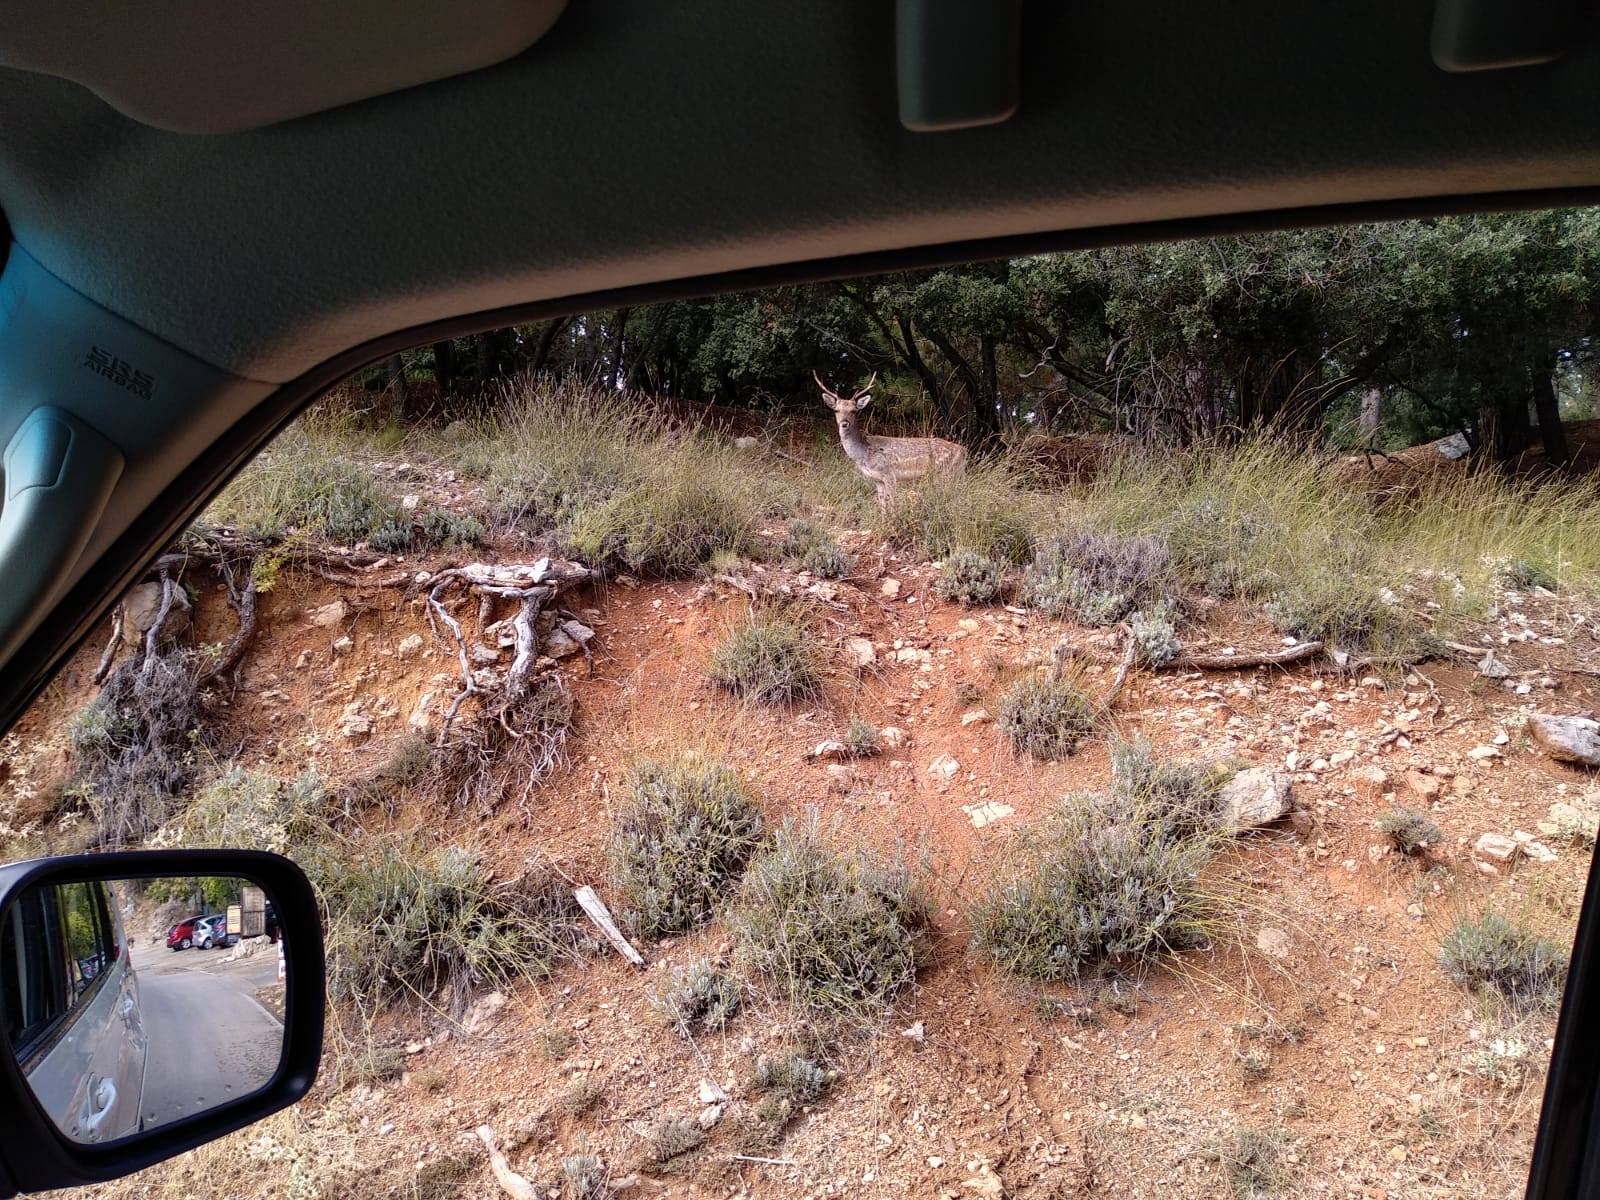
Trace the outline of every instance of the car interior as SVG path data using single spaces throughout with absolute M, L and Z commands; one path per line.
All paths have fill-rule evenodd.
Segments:
M 156 557 L 286 425 L 334 385 L 406 348 L 510 325 L 628 305 L 1055 251 L 1405 218 L 1600 204 L 1600 17 L 1586 0 L 1356 0 L 1342 5 L 1059 5 L 1036 0 L 824 0 L 798 5 L 632 0 L 346 3 L 100 5 L 78 0 L 13 0 L 0 30 L 0 443 L 5 444 L 0 522 L 0 730 L 10 729 Z M 0 867 L 6 1054 L 0 1077 L 0 1195 L 109 1181 L 243 1127 L 297 1101 L 312 1086 L 323 1033 L 323 957 L 317 901 L 295 865 L 264 852 L 152 850 Z M 280 1054 L 246 1093 L 104 1141 L 76 1138 L 27 1080 L 45 1025 L 72 997 L 38 992 L 20 951 L 59 957 L 71 947 L 85 989 L 122 961 L 105 904 L 61 934 L 63 895 L 178 878 L 236 877 L 265 892 L 283 930 L 282 957 L 257 955 L 262 989 L 286 985 Z M 1583 901 L 1526 1194 L 1539 1200 L 1600 1194 L 1596 1043 L 1583 1035 L 1600 1006 L 1593 877 Z M 112 1111 L 115 1088 L 94 1076 L 90 1115 Z M 240 900 L 219 892 L 190 911 L 221 915 Z M 159 951 L 172 970 L 199 956 Z

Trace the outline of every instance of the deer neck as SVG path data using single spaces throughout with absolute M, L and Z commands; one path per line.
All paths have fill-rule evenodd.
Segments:
M 842 446 L 849 458 L 859 465 L 864 464 L 869 456 L 870 448 L 865 438 L 861 433 L 858 425 L 847 429 L 840 427 L 839 435 Z

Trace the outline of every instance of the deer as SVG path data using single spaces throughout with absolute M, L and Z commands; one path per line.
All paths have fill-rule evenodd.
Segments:
M 879 508 L 887 508 L 899 485 L 911 483 L 933 473 L 964 474 L 967 458 L 966 447 L 937 437 L 888 437 L 862 435 L 857 414 L 868 406 L 876 376 L 876 371 L 865 386 L 847 398 L 831 390 L 814 370 L 813 375 L 820 390 L 822 402 L 834 412 L 840 441 L 846 454 L 862 474 L 875 485 Z

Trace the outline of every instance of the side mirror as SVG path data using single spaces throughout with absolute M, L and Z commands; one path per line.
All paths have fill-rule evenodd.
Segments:
M 134 852 L 34 860 L 0 868 L 0 1196 L 106 1181 L 125 1175 L 261 1119 L 301 1098 L 313 1083 L 320 1057 L 324 1014 L 324 966 L 320 920 L 310 882 L 288 859 L 258 851 L 195 850 Z

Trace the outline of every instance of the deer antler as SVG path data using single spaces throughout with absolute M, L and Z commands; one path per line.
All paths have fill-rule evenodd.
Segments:
M 871 391 L 875 383 L 877 371 L 874 371 L 867 384 L 853 394 L 852 400 L 858 399 Z

